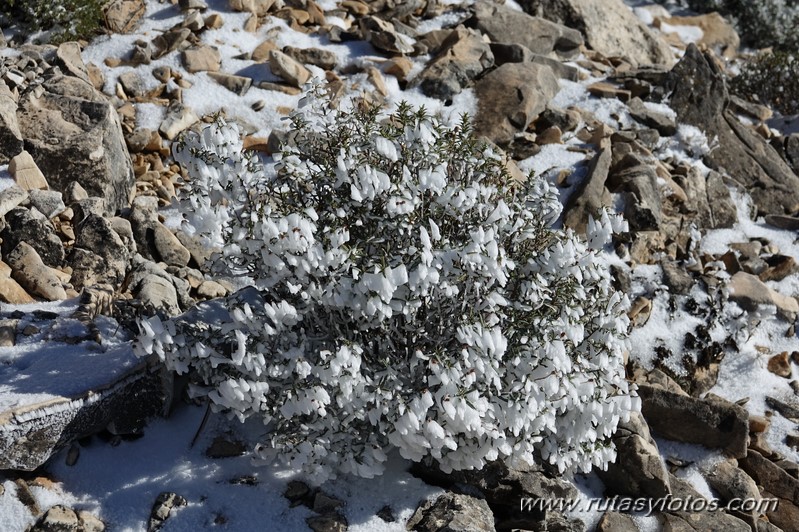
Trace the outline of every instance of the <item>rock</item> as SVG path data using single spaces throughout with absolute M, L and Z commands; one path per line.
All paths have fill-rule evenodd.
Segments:
M 206 456 L 214 459 L 240 456 L 244 454 L 247 449 L 245 445 L 238 441 L 232 441 L 218 435 L 214 440 L 209 448 L 205 452 Z
M 52 267 L 60 267 L 63 263 L 65 254 L 63 245 L 49 220 L 40 213 L 23 208 L 17 207 L 6 213 L 5 218 L 7 226 L 0 234 L 2 238 L 2 251 L 5 256 L 20 243 L 24 241 L 30 245 L 45 264 Z
M 146 7 L 145 0 L 114 0 L 104 9 L 104 22 L 106 27 L 113 33 L 130 33 L 137 25 L 146 12 Z
M 182 11 L 197 10 L 203 10 L 207 9 L 208 5 L 202 0 L 179 0 L 179 6 Z
M 799 422 L 799 406 L 795 406 L 789 403 L 782 401 L 770 396 L 766 396 L 765 401 L 768 407 L 773 409 L 779 413 L 785 418 L 795 422 Z
M 252 78 L 247 77 L 216 72 L 208 72 L 209 77 L 224 87 L 240 96 L 244 96 L 250 88 L 252 84 Z
M 548 55 L 555 54 L 560 57 L 571 58 L 579 54 L 579 49 L 583 42 L 582 34 L 577 30 L 550 21 L 544 18 L 531 16 L 508 7 L 482 0 L 476 3 L 473 22 L 475 27 L 490 38 L 495 43 L 511 43 L 524 46 L 535 54 Z
M 216 72 L 220 70 L 221 64 L 221 54 L 217 48 L 209 45 L 199 45 L 187 49 L 183 51 L 183 64 L 186 71 L 190 73 L 203 72 Z
M 764 282 L 771 281 L 780 281 L 791 275 L 799 271 L 799 265 L 794 258 L 790 256 L 776 254 L 765 259 L 768 266 L 766 270 L 758 274 L 759 279 Z
M 661 200 L 658 183 L 658 177 L 653 167 L 649 165 L 638 165 L 618 172 L 612 173 L 607 182 L 609 189 L 613 192 L 622 193 L 624 198 L 624 215 L 632 231 L 650 231 L 659 229 L 662 221 L 662 211 Z
M 158 260 L 172 266 L 185 266 L 189 263 L 190 257 L 190 252 L 185 248 L 174 234 L 160 222 L 156 222 L 153 227 L 153 241 Z
M 188 249 L 194 262 L 198 267 L 203 268 L 214 253 L 221 252 L 221 249 L 216 249 L 206 246 L 202 243 L 201 239 L 195 236 L 190 236 L 181 231 L 177 231 L 176 236 L 183 246 Z
M 711 217 L 710 228 L 729 228 L 734 226 L 738 219 L 737 208 L 731 197 L 728 189 L 724 183 L 721 175 L 716 171 L 709 172 L 706 180 L 707 204 L 709 207 Z
M 632 518 L 625 514 L 613 511 L 606 511 L 597 524 L 596 532 L 638 532 L 639 530 Z
M 197 287 L 197 295 L 204 298 L 209 299 L 223 297 L 228 294 L 228 290 L 220 284 L 211 280 L 205 280 Z
M 624 102 L 629 102 L 632 96 L 630 91 L 619 87 L 611 83 L 604 81 L 600 81 L 591 84 L 587 88 L 587 90 L 590 94 L 599 98 L 614 98 Z
M 792 374 L 791 363 L 788 352 L 786 351 L 770 357 L 767 364 L 767 369 L 774 374 L 786 378 L 790 378 Z
M 460 26 L 446 38 L 442 45 L 442 50 L 427 65 L 412 82 L 421 89 L 424 94 L 443 100 L 448 100 L 471 84 L 474 79 L 494 63 L 493 55 L 488 44 L 484 42 L 479 32 Z
M 160 125 L 159 130 L 168 140 L 173 140 L 183 131 L 195 123 L 199 121 L 199 118 L 191 108 L 177 101 L 173 101 L 168 107 L 166 116 Z
M 775 227 L 788 230 L 795 231 L 799 230 L 799 217 L 780 215 L 767 215 L 765 218 L 765 222 Z
M 29 191 L 35 189 L 47 190 L 49 187 L 45 177 L 28 152 L 23 150 L 10 160 L 8 169 L 17 184 L 23 189 Z
M 75 203 L 89 198 L 88 192 L 76 181 L 71 181 L 64 190 L 62 195 L 66 204 L 70 206 Z M 102 210 L 105 210 L 104 206 Z
M 55 505 L 48 510 L 45 514 L 41 516 L 31 529 L 31 532 L 77 532 L 81 530 L 78 516 L 76 512 L 70 508 L 60 505 Z
M 657 130 L 660 135 L 667 136 L 674 135 L 677 131 L 677 125 L 675 120 L 671 117 L 659 112 L 647 108 L 644 103 L 640 98 L 634 97 L 627 104 L 631 115 L 635 120 L 646 126 Z
M 325 515 L 313 516 L 306 519 L 306 523 L 313 532 L 346 532 L 348 527 L 346 519 L 338 513 L 333 512 Z
M 551 69 L 545 66 L 531 63 L 504 64 L 486 75 L 476 83 L 475 90 L 478 100 L 478 108 L 474 123 L 474 132 L 477 137 L 484 136 L 501 147 L 512 141 L 517 132 L 524 131 L 528 126 L 545 108 L 547 104 L 559 90 L 558 82 Z
M 176 511 L 180 508 L 185 506 L 189 503 L 185 498 L 175 493 L 169 492 L 161 492 L 158 496 L 152 507 L 147 528 L 147 532 L 156 532 L 162 528 L 166 520 Z
M 292 86 L 300 88 L 310 79 L 311 75 L 310 71 L 301 64 L 283 52 L 276 50 L 269 51 L 269 64 L 271 71 Z
M 0 191 L 0 218 L 4 218 L 7 213 L 21 204 L 28 200 L 29 196 L 28 192 L 15 183 L 10 186 Z
M 651 64 L 672 65 L 673 55 L 668 45 L 644 25 L 621 0 L 523 0 L 518 3 L 529 14 L 536 15 L 580 31 L 584 36 L 586 45 L 607 57 L 625 57 L 639 65 Z
M 74 77 L 52 77 L 40 86 L 45 88 L 39 98 L 33 94 L 21 99 L 18 114 L 20 129 L 25 139 L 25 146 L 53 189 L 63 191 L 70 182 L 77 180 L 90 194 L 105 198 L 110 212 L 128 206 L 129 197 L 135 181 L 132 165 L 125 143 L 118 115 L 105 96 L 98 92 L 88 83 Z
M 279 0 L 229 0 L 229 5 L 231 9 L 235 11 L 252 13 L 258 16 L 265 16 L 269 11 Z
M 70 259 L 70 263 L 73 271 L 71 281 L 74 287 L 79 290 L 84 287 L 99 284 L 109 284 L 113 286 L 119 286 L 125 276 L 130 250 L 119 235 L 114 229 L 111 221 L 95 214 L 90 214 L 76 227 L 76 239 Z
M 762 498 L 756 482 L 749 475 L 739 468 L 736 460 L 728 460 L 718 463 L 706 469 L 702 470 L 702 474 L 712 489 L 716 491 L 724 502 L 729 503 L 732 499 L 741 500 L 760 501 Z M 750 514 L 752 520 L 756 519 L 757 515 Z
M 775 305 L 780 315 L 791 321 L 799 314 L 799 302 L 794 298 L 782 295 L 769 287 L 754 275 L 742 271 L 734 274 L 728 284 L 729 298 L 747 311 L 755 311 L 759 305 Z
M 447 493 L 432 501 L 426 501 L 421 504 L 409 520 L 406 526 L 408 530 L 423 532 L 431 532 L 444 530 L 454 532 L 491 532 L 495 531 L 493 514 L 486 501 L 461 494 Z
M 275 42 L 270 40 L 266 40 L 255 48 L 251 54 L 250 58 L 254 61 L 258 62 L 262 62 L 267 61 L 269 57 L 269 53 L 274 50 L 279 50 L 279 48 Z
M 400 54 L 411 54 L 414 50 L 414 42 L 412 38 L 397 32 L 392 23 L 374 16 L 366 16 L 359 19 L 360 29 L 365 39 L 378 49 L 386 52 Z
M 13 271 L 12 276 L 17 282 L 29 292 L 40 296 L 49 301 L 58 301 L 68 298 L 60 280 L 53 269 L 45 265 L 36 250 L 25 242 L 20 242 L 7 256 L 7 260 Z
M 33 189 L 29 191 L 29 198 L 32 205 L 37 210 L 44 215 L 48 219 L 52 219 L 67 209 L 63 201 L 61 191 Z
M 17 103 L 16 99 L 4 81 L 0 80 L 0 164 L 7 164 L 9 160 L 23 150 L 23 137 L 20 131 L 16 113 L 17 109 Z
M 125 285 L 135 297 L 139 299 L 145 308 L 163 312 L 168 316 L 175 316 L 181 313 L 177 289 L 175 285 L 176 279 L 154 263 L 143 259 L 134 259 L 134 263 L 125 280 Z
M 670 105 L 676 112 L 680 123 L 686 123 L 697 127 L 703 131 L 709 139 L 717 138 L 716 148 L 704 157 L 705 164 L 718 171 L 726 174 L 742 188 L 750 192 L 759 215 L 792 213 L 799 210 L 799 178 L 768 142 L 744 125 L 726 108 L 729 98 L 725 82 L 725 74 L 710 53 L 702 54 L 695 45 L 689 45 L 683 58 L 670 72 L 664 86 L 666 92 L 671 92 Z
M 642 401 L 642 412 L 651 429 L 656 433 L 666 438 L 687 443 L 698 443 L 707 447 L 724 449 L 731 457 L 738 458 L 746 456 L 748 439 L 748 412 L 742 407 L 710 394 L 702 399 L 678 394 L 645 384 L 641 384 L 638 391 Z
M 81 46 L 76 42 L 64 42 L 57 47 L 56 54 L 56 63 L 68 74 L 84 81 L 90 83 L 87 67 L 84 63 L 81 56 Z
M 665 259 L 661 261 L 661 265 L 663 272 L 663 282 L 669 287 L 670 291 L 676 294 L 685 295 L 689 293 L 694 283 L 693 279 L 687 271 L 676 263 Z
M 712 532 L 751 532 L 750 526 L 742 520 L 718 510 L 712 511 L 671 511 L 663 516 L 667 519 L 675 517 L 687 524 L 691 528 L 676 528 L 673 524 L 671 529 L 666 526 L 662 530 L 678 530 Z M 695 501 L 691 503 L 695 508 L 700 506 L 695 502 L 705 498 L 696 491 L 689 482 L 670 474 L 670 484 L 672 488 L 672 500 Z
M 314 65 L 324 70 L 334 70 L 338 63 L 338 58 L 336 54 L 329 50 L 317 48 L 298 48 L 290 46 L 285 46 L 282 51 L 288 56 L 301 63 Z
M 10 267 L 5 263 L 0 260 L 0 301 L 11 304 L 27 304 L 35 301 L 20 284 L 11 277 L 12 271 Z
M 793 477 L 776 464 L 766 458 L 760 453 L 751 449 L 746 457 L 738 461 L 739 467 L 745 471 L 755 482 L 765 490 L 776 495 L 794 505 L 799 505 L 799 480 Z
M 637 497 L 642 496 L 654 498 L 666 497 L 670 492 L 668 473 L 655 442 L 652 438 L 645 420 L 640 413 L 633 413 L 628 422 L 620 422 L 616 431 L 612 438 L 617 450 L 617 459 L 609 464 L 606 471 L 597 470 L 598 475 L 612 494 L 627 495 Z
M 776 504 L 772 504 L 766 509 L 765 514 L 771 524 L 770 532 L 775 529 L 778 531 L 789 531 L 795 529 L 795 525 L 799 520 L 799 505 L 766 490 L 760 490 L 764 498 L 773 499 Z M 758 520 L 758 531 L 762 530 L 759 525 L 765 521 Z
M 581 234 L 585 234 L 587 223 L 590 216 L 597 220 L 601 207 L 605 206 L 605 186 L 611 162 L 611 148 L 606 143 L 592 159 L 588 166 L 586 177 L 569 197 L 566 204 L 563 224 Z

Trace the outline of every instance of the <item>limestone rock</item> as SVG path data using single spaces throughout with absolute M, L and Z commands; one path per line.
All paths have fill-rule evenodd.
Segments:
M 728 460 L 720 462 L 709 468 L 702 471 L 704 477 L 710 486 L 718 493 L 722 500 L 728 502 L 734 499 L 760 501 L 762 498 L 755 480 L 740 468 L 735 460 Z M 754 514 L 752 518 L 758 518 Z
M 471 84 L 473 80 L 485 70 L 493 65 L 494 59 L 489 45 L 484 42 L 479 32 L 461 27 L 457 27 L 442 44 L 442 49 L 439 53 L 419 74 L 412 83 L 418 86 L 426 95 L 447 101 Z
M 426 501 L 422 503 L 407 523 L 407 529 L 422 532 L 430 532 L 444 530 L 452 532 L 495 532 L 494 517 L 486 501 L 461 494 L 447 493 L 432 501 Z
M 90 83 L 87 67 L 83 61 L 81 55 L 81 46 L 76 42 L 65 42 L 58 46 L 56 53 L 57 64 L 63 68 L 68 74 L 84 81 Z
M 11 159 L 9 163 L 9 171 L 16 182 L 22 189 L 29 191 L 35 189 L 48 189 L 49 187 L 45 177 L 29 153 L 24 150 Z
M 547 104 L 559 90 L 557 79 L 549 67 L 532 63 L 504 64 L 475 83 L 475 90 L 478 100 L 478 108 L 474 123 L 475 135 L 484 136 L 501 147 L 507 145 L 519 131 L 523 131 L 545 108 Z
M 2 238 L 2 248 L 3 254 L 8 254 L 21 242 L 26 242 L 34 249 L 45 264 L 52 267 L 60 267 L 63 263 L 65 254 L 63 245 L 49 220 L 39 213 L 38 216 L 32 211 L 21 207 L 17 207 L 8 212 L 5 217 L 8 226 L 0 234 Z
M 166 116 L 160 125 L 159 130 L 168 140 L 173 140 L 183 131 L 200 120 L 196 114 L 189 106 L 173 101 L 168 108 Z
M 314 65 L 325 70 L 331 70 L 335 69 L 338 63 L 338 58 L 336 54 L 329 50 L 317 48 L 300 48 L 289 46 L 285 46 L 282 51 L 291 58 L 301 63 Z
M 250 88 L 252 84 L 252 78 L 218 72 L 209 72 L 208 75 L 218 83 L 232 92 L 240 96 L 244 96 Z
M 687 443 L 698 443 L 710 448 L 721 448 L 734 458 L 746 456 L 748 440 L 748 414 L 745 409 L 711 394 L 702 399 L 674 393 L 642 383 L 638 391 L 642 401 L 642 412 L 651 429 L 656 433 L 666 438 Z
M 392 53 L 405 54 L 411 54 L 414 50 L 413 43 L 413 39 L 398 32 L 392 23 L 374 16 L 361 17 L 359 21 L 361 31 L 365 39 L 371 43 L 374 47 L 380 50 Z
M 18 116 L 21 131 L 25 139 L 27 149 L 53 189 L 63 191 L 70 182 L 77 180 L 90 194 L 105 198 L 110 212 L 128 206 L 129 196 L 135 181 L 131 160 L 125 145 L 119 118 L 113 106 L 88 83 L 72 77 L 55 77 L 41 85 L 45 89 L 39 98 L 32 95 L 21 100 Z
M 61 192 L 50 190 L 33 189 L 29 191 L 29 198 L 32 206 L 41 213 L 48 219 L 53 218 L 66 210 L 63 200 Z
M 2 218 L 10 211 L 29 199 L 29 193 L 18 185 L 15 183 L 10 186 L 0 191 L 0 218 Z
M 624 56 L 639 65 L 650 64 L 669 65 L 673 63 L 673 55 L 667 44 L 641 22 L 621 0 L 521 0 L 520 5 L 529 14 L 540 16 L 580 31 L 584 35 L 586 45 L 607 57 Z
M 682 528 L 687 532 L 691 530 L 709 532 L 750 532 L 751 528 L 745 521 L 719 510 L 713 511 L 681 511 L 669 512 L 666 516 L 677 519 L 688 525 L 688 529 Z M 705 498 L 695 490 L 689 482 L 670 474 L 670 484 L 672 488 L 672 497 L 676 499 L 696 501 Z M 682 530 L 672 525 L 671 530 Z M 663 530 L 670 530 L 667 526 Z
M 16 115 L 17 107 L 17 103 L 16 99 L 4 81 L 0 79 L 0 164 L 7 164 L 9 160 L 23 150 L 23 137 L 19 127 L 18 120 Z
M 168 265 L 181 267 L 187 265 L 190 259 L 190 253 L 170 230 L 161 223 L 156 223 L 153 227 L 153 242 L 159 259 Z
M 670 492 L 668 473 L 655 442 L 651 436 L 646 422 L 640 413 L 633 413 L 628 422 L 620 422 L 612 439 L 617 448 L 617 459 L 609 464 L 606 471 L 596 470 L 607 489 L 616 494 L 657 498 L 667 496 Z
M 598 213 L 604 204 L 603 199 L 605 187 L 611 160 L 611 150 L 609 146 L 603 146 L 589 163 L 586 176 L 569 198 L 565 207 L 564 226 L 571 228 L 584 235 L 589 216 L 597 218 Z
M 634 97 L 627 103 L 631 117 L 642 124 L 657 130 L 660 135 L 667 136 L 674 135 L 677 131 L 677 123 L 673 118 L 662 113 L 648 109 L 640 98 Z
M 172 492 L 161 492 L 158 496 L 152 507 L 147 528 L 147 532 L 156 532 L 162 528 L 165 521 L 176 511 L 180 508 L 185 506 L 189 503 L 184 497 Z
M 310 71 L 301 64 L 283 52 L 276 50 L 269 51 L 269 66 L 273 73 L 281 78 L 289 84 L 295 87 L 301 88 L 308 80 L 311 76 Z
M 717 138 L 717 147 L 704 157 L 704 162 L 710 167 L 729 176 L 732 180 L 750 193 L 759 215 L 792 213 L 799 210 L 799 178 L 771 145 L 743 124 L 726 108 L 729 97 L 725 82 L 725 75 L 713 56 L 707 53 L 703 54 L 695 45 L 690 45 L 683 58 L 670 72 L 665 83 L 665 90 L 671 92 L 670 105 L 677 114 L 679 122 L 696 126 L 704 132 L 709 139 Z
M 13 271 L 12 277 L 30 293 L 40 296 L 49 301 L 58 301 L 68 298 L 60 280 L 53 269 L 46 266 L 34 248 L 24 242 L 20 242 L 7 256 L 7 260 Z
M 730 299 L 736 302 L 745 310 L 752 311 L 761 305 L 775 305 L 781 315 L 792 321 L 799 313 L 799 302 L 794 298 L 783 295 L 770 288 L 755 275 L 740 271 L 733 275 L 728 286 Z
M 205 72 L 218 72 L 221 66 L 221 55 L 218 49 L 214 47 L 206 45 L 201 45 L 183 50 L 183 63 L 188 73 Z
M 583 42 L 583 37 L 579 31 L 550 21 L 544 18 L 531 16 L 503 5 L 481 0 L 475 4 L 474 26 L 496 43 L 510 43 L 522 45 L 535 54 L 547 55 L 554 54 L 560 57 L 569 58 L 579 54 L 579 49 Z
M 630 516 L 622 513 L 611 511 L 607 511 L 602 517 L 597 524 L 596 532 L 638 532 L 639 530 Z
M 105 9 L 104 15 L 104 21 L 107 28 L 114 33 L 127 33 L 132 32 L 146 12 L 146 5 L 144 0 L 112 0 Z

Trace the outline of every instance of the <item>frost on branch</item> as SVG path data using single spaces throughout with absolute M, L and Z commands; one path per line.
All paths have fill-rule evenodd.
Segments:
M 189 228 L 211 241 L 224 243 L 224 252 L 210 264 L 213 271 L 245 277 L 253 287 L 164 323 L 155 317 L 141 323 L 138 353 L 157 353 L 169 368 L 194 376 L 196 394 L 207 396 L 214 408 L 239 418 L 262 417 L 269 434 L 256 451 L 263 460 L 281 459 L 319 481 L 341 472 L 370 477 L 382 472 L 387 453 L 394 449 L 410 461 L 435 460 L 443 470 L 472 469 L 499 458 L 512 466 L 544 459 L 564 471 L 587 470 L 616 456 L 608 437 L 639 403 L 625 381 L 622 360 L 627 331 L 626 298 L 612 290 L 609 274 L 598 262 L 597 254 L 619 222 L 605 215 L 590 224 L 590 247 L 571 233 L 550 229 L 561 208 L 549 183 L 532 177 L 523 185 L 510 179 L 500 156 L 471 138 L 467 120 L 453 129 L 403 104 L 391 116 L 352 104 L 331 110 L 321 87 L 312 88 L 292 118 L 294 140 L 274 165 L 264 167 L 244 153 L 236 127 L 220 121 L 185 141 L 176 154 L 190 176 L 181 205 Z

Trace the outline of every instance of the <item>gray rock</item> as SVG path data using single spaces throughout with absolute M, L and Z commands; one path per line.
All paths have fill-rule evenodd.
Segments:
M 729 97 L 725 82 L 725 74 L 712 55 L 701 53 L 696 46 L 690 44 L 683 58 L 670 72 L 665 83 L 665 90 L 671 92 L 670 105 L 677 113 L 679 122 L 693 125 L 704 131 L 709 139 L 717 138 L 717 147 L 705 157 L 705 163 L 712 168 L 728 176 L 742 188 L 750 192 L 759 215 L 792 213 L 799 210 L 799 178 L 772 146 L 748 127 L 743 125 L 726 107 Z
M 68 75 L 78 78 L 88 83 L 90 82 L 87 68 L 81 57 L 81 50 L 80 45 L 76 42 L 66 42 L 59 45 L 56 54 L 56 64 L 62 68 Z
M 674 119 L 662 113 L 650 109 L 645 106 L 643 101 L 640 98 L 636 97 L 630 100 L 627 104 L 631 116 L 637 121 L 646 126 L 657 130 L 660 135 L 667 136 L 674 135 L 677 131 L 677 124 Z
M 217 72 L 221 67 L 221 55 L 219 51 L 216 47 L 205 45 L 199 45 L 184 50 L 183 55 L 183 63 L 188 73 L 205 72 Z
M 711 215 L 711 223 L 710 228 L 729 228 L 734 226 L 738 219 L 736 206 L 730 195 L 729 189 L 724 183 L 723 178 L 718 172 L 712 171 L 708 173 L 706 184 L 707 196 L 708 200 L 707 203 L 709 207 Z
M 689 293 L 694 283 L 693 279 L 689 272 L 675 262 L 668 260 L 662 260 L 661 265 L 663 272 L 663 282 L 669 287 L 670 291 L 676 294 L 684 295 Z
M 419 86 L 423 93 L 429 96 L 444 100 L 450 99 L 472 83 L 475 78 L 494 64 L 494 58 L 489 45 L 484 42 L 479 32 L 460 26 L 447 37 L 442 45 L 442 49 L 436 57 L 432 60 L 428 64 L 411 83 L 415 86 Z
M 27 151 L 24 150 L 10 160 L 8 169 L 17 184 L 24 189 L 29 191 L 36 189 L 48 189 L 49 187 L 45 177 L 31 156 Z
M 189 252 L 169 229 L 159 222 L 156 222 L 153 226 L 153 242 L 158 260 L 172 266 L 186 266 L 189 262 L 191 256 Z
M 21 204 L 28 200 L 30 194 L 15 183 L 10 186 L 0 191 L 0 218 L 4 218 L 7 213 Z M 2 224 L 0 224 L 0 228 L 2 228 Z
M 511 142 L 517 133 L 525 130 L 528 126 L 545 108 L 547 104 L 559 90 L 557 79 L 549 67 L 532 63 L 504 64 L 486 75 L 476 83 L 475 90 L 478 100 L 478 110 L 474 121 L 475 135 L 484 136 L 494 143 L 502 147 Z
M 72 284 L 77 289 L 96 284 L 109 284 L 113 286 L 118 286 L 124 278 L 130 256 L 130 249 L 114 229 L 111 221 L 95 214 L 90 214 L 76 226 L 76 239 L 71 257 L 71 264 L 73 269 Z M 87 256 L 87 252 L 97 256 L 100 260 Z
M 317 48 L 299 48 L 291 46 L 286 46 L 281 50 L 291 58 L 301 63 L 314 65 L 325 70 L 331 70 L 335 69 L 338 63 L 338 58 L 336 54 L 329 50 Z
M 596 532 L 639 532 L 639 530 L 630 516 L 617 512 L 607 510 L 597 524 Z
M 745 472 L 739 468 L 736 460 L 729 460 L 720 462 L 709 468 L 704 469 L 702 473 L 711 488 L 717 492 L 723 501 L 728 502 L 734 499 L 743 500 L 760 501 L 762 498 L 756 482 Z M 750 520 L 754 521 L 759 516 L 749 513 Z
M 361 18 L 359 22 L 361 31 L 365 39 L 378 49 L 386 52 L 402 54 L 411 54 L 414 50 L 414 40 L 411 38 L 398 32 L 392 23 L 374 16 L 366 16 Z
M 144 0 L 112 0 L 108 5 L 104 11 L 104 22 L 106 27 L 113 33 L 127 33 L 133 30 L 146 12 L 146 5 Z
M 751 527 L 745 522 L 720 510 L 710 511 L 679 511 L 663 514 L 664 519 L 675 524 L 664 526 L 664 530 L 669 530 L 668 526 L 671 526 L 671 530 L 691 530 L 707 532 L 751 532 Z M 686 480 L 670 475 L 670 484 L 672 488 L 672 497 L 676 499 L 696 501 L 704 499 Z M 689 529 L 681 528 L 673 518 L 677 518 L 688 525 Z
M 26 147 L 53 189 L 63 191 L 70 182 L 77 180 L 90 194 L 105 198 L 109 212 L 126 207 L 135 181 L 131 162 L 124 140 L 118 115 L 112 105 L 88 83 L 69 77 L 55 77 L 41 85 L 45 88 L 41 97 L 29 96 L 21 100 L 18 116 L 20 129 L 25 139 Z
M 5 218 L 7 226 L 0 234 L 2 238 L 2 251 L 5 256 L 21 242 L 26 242 L 35 249 L 38 255 L 45 264 L 52 267 L 58 267 L 62 265 L 65 257 L 65 251 L 62 243 L 49 220 L 41 214 L 35 215 L 39 212 L 18 207 L 6 213 Z
M 89 193 L 77 182 L 72 180 L 65 188 L 62 194 L 66 205 L 70 206 L 74 203 L 89 198 Z
M 609 464 L 606 471 L 597 470 L 598 475 L 612 494 L 627 495 L 637 497 L 642 496 L 656 498 L 667 496 L 670 492 L 668 472 L 646 422 L 640 413 L 634 413 L 628 422 L 620 422 L 616 432 L 612 438 L 617 450 L 617 459 Z
M 346 519 L 341 514 L 334 512 L 328 513 L 329 514 L 312 516 L 306 519 L 306 523 L 313 532 L 346 532 L 347 528 L 348 528 Z
M 638 392 L 642 402 L 642 412 L 652 431 L 666 438 L 687 443 L 697 443 L 707 447 L 724 449 L 731 457 L 740 458 L 746 455 L 748 442 L 748 412 L 742 407 L 711 394 L 701 399 L 675 393 L 656 387 L 640 383 Z
M 62 505 L 55 505 L 49 509 L 46 513 L 41 516 L 31 529 L 31 532 L 78 532 L 79 528 L 79 520 L 75 511 Z
M 406 525 L 407 529 L 420 532 L 436 532 L 440 531 L 457 532 L 495 532 L 494 517 L 486 501 L 461 494 L 447 493 L 432 501 L 425 501 L 417 509 Z
M 17 102 L 13 94 L 3 80 L 0 79 L 0 164 L 7 164 L 9 160 L 23 150 L 23 137 L 18 124 L 17 115 Z
M 48 219 L 50 220 L 67 209 L 63 201 L 62 193 L 54 190 L 47 190 L 33 189 L 29 191 L 29 196 L 31 204 Z
M 596 219 L 600 210 L 605 204 L 603 200 L 606 191 L 605 186 L 611 162 L 611 148 L 605 144 L 592 159 L 588 166 L 587 175 L 577 188 L 569 197 L 565 209 L 564 226 L 571 228 L 579 233 L 584 234 L 590 216 Z
M 668 45 L 641 22 L 621 0 L 522 0 L 518 3 L 527 13 L 545 18 L 579 31 L 584 35 L 586 45 L 607 57 L 622 56 L 640 65 L 653 64 L 672 65 L 673 55 Z
M 551 21 L 541 17 L 534 17 L 502 5 L 495 4 L 484 0 L 475 4 L 474 24 L 476 28 L 486 35 L 495 43 L 510 43 L 524 46 L 535 54 L 548 55 L 555 55 L 566 58 L 571 58 L 579 54 L 579 49 L 583 42 L 583 37 L 579 31 Z
M 182 312 L 175 283 L 179 281 L 153 262 L 134 257 L 133 266 L 126 277 L 124 285 L 134 296 L 139 299 L 144 307 L 151 310 L 164 312 L 168 316 L 176 316 Z
M 787 161 L 794 172 L 799 176 L 799 133 L 792 133 L 785 138 L 784 145 L 784 151 Z
M 73 211 L 73 216 L 72 220 L 73 226 L 79 225 L 85 218 L 91 214 L 102 217 L 106 211 L 105 199 L 96 197 L 87 197 L 89 198 L 79 200 L 70 205 Z
M 631 230 L 636 231 L 644 231 L 659 230 L 662 219 L 662 208 L 657 175 L 653 167 L 649 165 L 639 165 L 612 174 L 608 180 L 608 186 L 612 192 L 622 193 L 625 199 L 624 206 L 624 214 Z
M 166 520 L 178 509 L 185 506 L 189 503 L 184 497 L 172 492 L 161 492 L 158 496 L 152 507 L 147 528 L 147 532 L 156 532 L 162 528 Z

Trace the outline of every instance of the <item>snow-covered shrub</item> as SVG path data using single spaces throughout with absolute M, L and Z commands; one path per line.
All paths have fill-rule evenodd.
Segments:
M 280 458 L 320 481 L 340 472 L 369 477 L 380 473 L 389 450 L 415 461 L 434 459 L 444 471 L 477 468 L 498 458 L 513 465 L 545 459 L 564 472 L 604 465 L 616 455 L 608 436 L 639 402 L 624 379 L 622 356 L 627 336 L 626 297 L 612 290 L 610 276 L 596 256 L 622 222 L 606 215 L 589 224 L 589 243 L 568 232 L 550 229 L 561 211 L 555 190 L 547 182 L 531 177 L 525 184 L 512 181 L 500 156 L 471 138 L 467 120 L 453 129 L 404 104 L 387 118 L 375 109 L 346 104 L 332 111 L 319 86 L 312 88 L 292 118 L 293 141 L 274 167 L 265 167 L 244 151 L 236 128 L 221 121 L 184 141 L 175 154 L 189 174 L 182 206 L 189 228 L 225 249 L 209 266 L 213 271 L 250 278 L 253 286 L 216 303 L 216 310 L 196 310 L 186 317 L 163 322 L 157 317 L 140 322 L 139 354 L 157 353 L 169 368 L 196 376 L 195 393 L 209 397 L 213 407 L 240 418 L 262 416 L 269 434 L 256 451 L 265 461 Z
M 778 51 L 762 54 L 742 66 L 739 75 L 733 78 L 730 83 L 731 91 L 745 99 L 753 102 L 768 105 L 786 115 L 794 114 L 799 112 L 799 60 L 796 54 Z
M 1 0 L 0 5 L 0 18 L 4 16 L 21 24 L 32 31 L 49 31 L 48 39 L 51 43 L 56 44 L 70 40 L 89 38 L 98 33 L 102 26 L 103 20 L 103 9 L 105 5 L 109 4 L 109 0 Z

